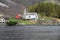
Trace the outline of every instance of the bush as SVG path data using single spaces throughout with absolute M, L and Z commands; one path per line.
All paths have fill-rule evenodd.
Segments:
M 17 20 L 15 19 L 11 19 L 7 22 L 5 23 L 9 26 L 13 26 L 17 24 Z

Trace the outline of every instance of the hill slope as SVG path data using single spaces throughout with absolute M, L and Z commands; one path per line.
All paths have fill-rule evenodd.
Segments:
M 11 16 L 14 16 L 18 13 L 22 14 L 23 11 L 25 7 L 27 7 L 35 3 L 45 1 L 47 0 L 0 0 L 0 2 L 1 2 L 8 5 L 10 7 L 8 8 L 4 8 L 0 7 L 0 12 L 3 12 L 3 14 Z M 60 0 L 58 0 L 59 2 Z M 48 1 L 49 1 L 50 0 L 48 0 Z M 56 1 L 56 0 L 55 0 L 55 1 Z

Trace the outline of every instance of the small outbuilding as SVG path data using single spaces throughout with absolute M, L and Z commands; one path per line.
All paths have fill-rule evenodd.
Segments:
M 18 14 L 14 17 L 17 19 L 21 19 L 23 17 L 19 14 Z

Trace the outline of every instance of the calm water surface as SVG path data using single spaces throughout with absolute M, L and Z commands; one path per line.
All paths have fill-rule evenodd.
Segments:
M 1 26 L 3 27 L 0 26 L 0 40 L 60 40 L 60 26 L 13 26 L 5 27 Z

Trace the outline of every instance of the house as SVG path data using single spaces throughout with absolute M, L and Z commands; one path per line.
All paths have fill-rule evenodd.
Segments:
M 34 12 L 27 12 L 25 8 L 24 12 L 23 19 L 38 19 L 38 14 Z
M 24 19 L 38 19 L 37 13 L 28 13 L 24 15 Z
M 0 17 L 0 23 L 5 23 L 5 19 L 2 17 Z
M 1 14 L 0 15 L 0 23 L 5 23 L 5 20 L 3 16 L 5 15 Z

